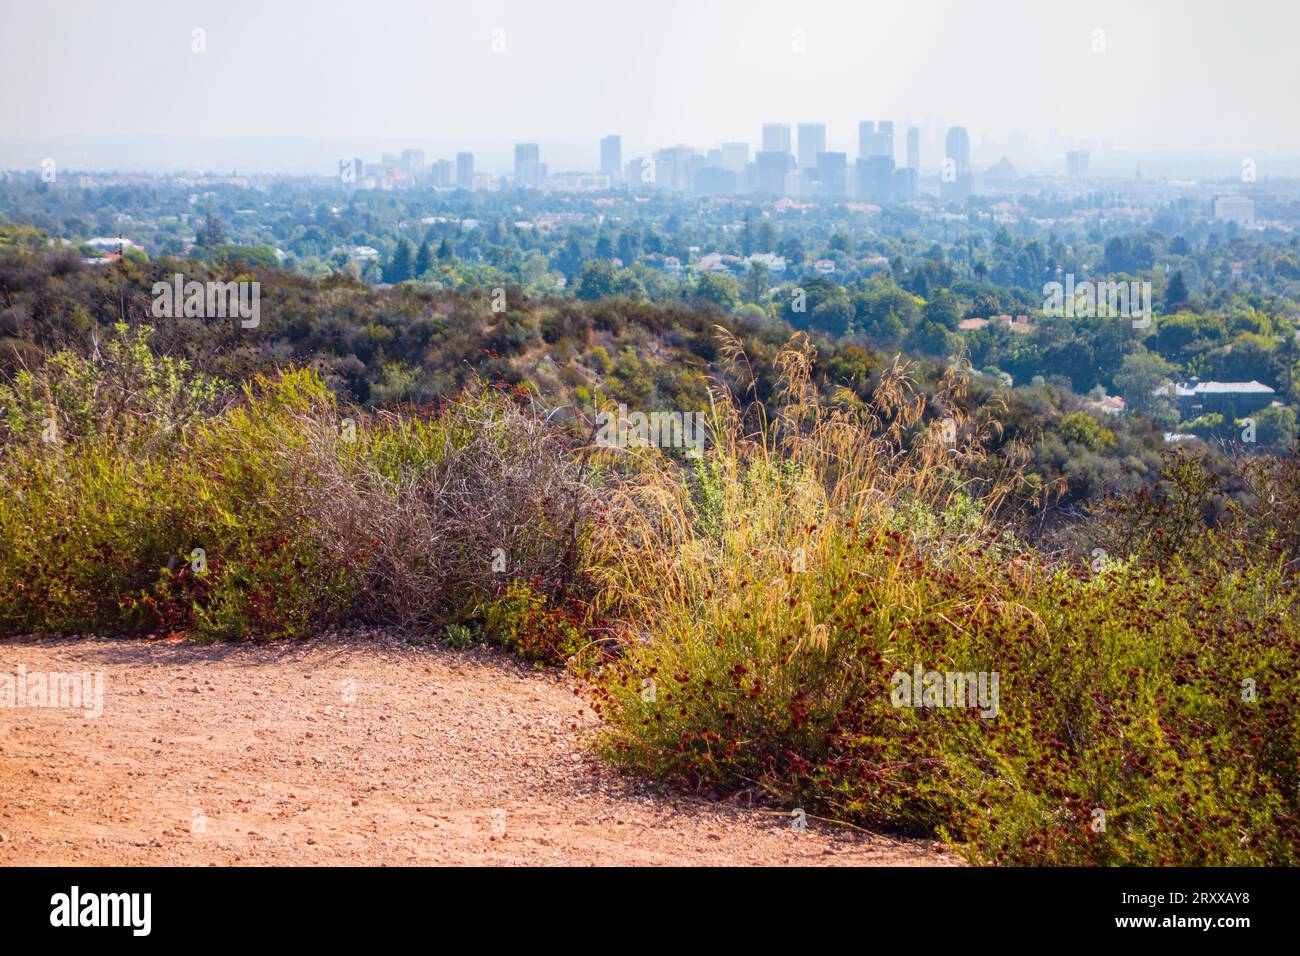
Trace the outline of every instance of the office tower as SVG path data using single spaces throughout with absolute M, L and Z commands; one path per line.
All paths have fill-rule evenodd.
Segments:
M 1069 178 L 1085 178 L 1088 173 L 1089 152 L 1082 150 L 1074 150 L 1066 153 L 1067 171 Z
M 423 151 L 414 149 L 405 149 L 401 155 L 401 165 L 406 174 L 413 175 L 423 170 L 425 163 L 425 156 Z
M 539 146 L 534 143 L 522 143 L 515 146 L 515 186 L 531 186 L 538 185 L 545 179 L 546 171 L 545 164 L 541 163 Z
M 847 154 L 842 152 L 823 152 L 816 157 L 816 168 L 823 196 L 830 199 L 841 199 L 847 197 Z
M 910 126 L 907 131 L 906 150 L 906 168 L 919 174 L 920 134 L 920 129 L 915 126 Z
M 787 154 L 791 152 L 791 130 L 789 124 L 773 123 L 763 125 L 762 132 L 763 151 Z
M 516 166 L 522 162 L 533 161 L 539 161 L 540 157 L 539 145 L 532 143 L 521 143 L 515 145 L 515 160 Z
M 474 158 L 471 152 L 459 152 L 456 158 L 456 183 L 459 188 L 472 191 L 474 187 Z
M 791 158 L 788 151 L 772 150 L 765 150 L 757 153 L 755 159 L 757 170 L 757 192 L 764 194 L 778 196 L 786 195 L 786 174 L 791 168 Z
M 625 163 L 623 173 L 623 183 L 633 191 L 640 191 L 655 188 L 656 162 L 652 157 L 635 157 L 630 159 Z
M 893 158 L 885 155 L 877 155 L 866 158 L 859 158 L 855 164 L 856 184 L 856 196 L 860 199 L 876 203 L 883 203 L 891 200 L 892 179 L 894 168 Z
M 692 173 L 704 163 L 692 147 L 676 146 L 658 150 L 654 155 L 654 186 L 668 191 L 685 192 L 690 189 Z
M 948 132 L 945 144 L 946 154 L 941 174 L 940 193 L 942 199 L 962 202 L 969 198 L 972 190 L 972 179 L 970 169 L 970 154 L 969 137 L 964 127 L 951 127 Z
M 600 171 L 611 176 L 611 182 L 619 178 L 622 162 L 621 145 L 621 135 L 608 135 L 600 140 Z
M 743 173 L 749 162 L 749 143 L 721 143 L 722 166 L 735 172 L 739 175 Z
M 867 159 L 882 156 L 893 158 L 893 121 L 880 121 L 878 124 L 872 121 L 861 121 L 859 125 L 859 159 Z
M 824 123 L 800 123 L 797 128 L 798 136 L 798 164 L 801 169 L 808 169 L 816 166 L 819 154 L 826 152 L 826 128 Z
M 970 168 L 970 152 L 969 137 L 965 128 L 957 126 L 949 129 L 946 139 L 946 157 L 952 161 L 954 171 L 958 177 L 969 174 Z
M 438 188 L 447 188 L 451 187 L 453 179 L 453 165 L 451 161 L 447 160 L 437 160 L 431 167 L 433 187 Z

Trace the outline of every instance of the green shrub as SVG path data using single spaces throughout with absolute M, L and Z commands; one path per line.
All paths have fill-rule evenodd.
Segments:
M 236 401 L 225 400 L 225 387 L 148 352 L 149 332 L 121 329 L 98 359 L 62 353 L 0 392 L 0 469 L 5 491 L 0 500 L 0 634 L 135 633 L 180 630 L 215 639 L 300 637 L 344 621 L 390 624 L 435 632 L 515 578 L 528 578 L 543 602 L 572 600 L 582 593 L 582 559 L 593 500 L 566 435 L 520 405 L 520 397 L 480 386 L 434 414 L 411 410 L 398 414 L 341 416 L 333 396 L 314 372 L 291 370 L 250 380 Z M 534 641 L 515 626 L 507 641 L 538 658 L 552 659 L 570 639 L 547 632 Z M 561 627 L 562 618 L 521 605 L 518 612 L 545 629 Z M 40 430 L 56 421 L 57 440 L 45 441 Z
M 561 663 L 580 652 L 588 644 L 581 614 L 572 608 L 555 606 L 541 588 L 542 582 L 514 580 L 505 585 L 493 599 L 482 607 L 485 635 L 492 641 L 528 660 L 550 663 Z
M 154 623 L 143 604 L 120 605 L 124 598 L 149 594 L 163 569 L 182 547 L 174 531 L 180 520 L 178 501 L 171 495 L 172 471 L 166 464 L 139 458 L 109 444 L 90 441 L 49 453 L 27 448 L 11 448 L 3 461 L 4 494 L 0 498 L 0 629 L 0 634 L 33 633 L 69 634 L 92 631 L 136 631 Z
M 787 357 L 789 407 L 767 433 L 742 434 L 743 411 L 719 419 L 707 458 L 684 473 L 647 449 L 647 463 L 623 491 L 611 531 L 596 542 L 608 606 L 627 636 L 618 655 L 598 670 L 595 699 L 606 724 L 598 748 L 619 767 L 696 790 L 753 789 L 784 806 L 801 806 L 869 827 L 943 836 L 974 862 L 1032 864 L 1294 864 L 1300 861 L 1300 616 L 1292 553 L 1239 544 L 1236 526 L 1206 527 L 1203 506 L 1213 487 L 1189 472 L 1175 475 L 1187 487 L 1172 503 L 1126 522 L 1143 551 L 1119 550 L 1096 570 L 1081 557 L 1055 564 L 997 525 L 1001 489 L 963 476 L 980 471 L 979 448 L 965 440 L 973 424 L 956 418 L 957 443 L 938 435 L 904 450 L 896 436 L 921 420 L 914 406 L 884 401 L 863 414 L 808 405 L 804 357 Z M 913 707 L 893 696 L 897 678 L 921 672 L 999 675 L 997 707 Z

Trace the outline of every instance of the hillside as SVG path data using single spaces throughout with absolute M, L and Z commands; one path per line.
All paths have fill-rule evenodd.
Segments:
M 191 260 L 122 261 L 112 266 L 87 267 L 72 253 L 35 253 L 0 250 L 0 371 L 39 360 L 40 355 L 65 346 L 84 354 L 108 336 L 115 322 L 154 327 L 153 347 L 232 383 L 294 365 L 315 369 L 341 400 L 372 408 L 401 403 L 419 406 L 449 400 L 474 380 L 521 386 L 536 397 L 539 406 L 569 419 L 610 402 L 647 410 L 704 411 L 711 383 L 733 392 L 753 388 L 752 396 L 769 405 L 780 375 L 773 360 L 795 329 L 780 318 L 762 318 L 743 310 L 731 313 L 706 300 L 658 304 L 619 298 L 590 301 L 527 297 L 517 286 L 465 292 L 436 291 L 410 284 L 376 289 L 340 273 L 317 280 L 263 267 L 210 267 Z M 1021 502 L 1035 522 L 1105 494 L 1134 492 L 1159 474 L 1163 428 L 1142 418 L 1115 418 L 1085 409 L 1084 400 L 1065 386 L 1042 384 L 1010 388 L 997 376 L 982 374 L 966 363 L 971 387 L 961 401 L 965 415 L 982 415 L 994 428 L 989 450 L 1000 457 L 1029 456 Z M 828 400 L 843 388 L 861 402 L 871 402 L 883 371 L 900 359 L 908 362 L 912 388 L 931 395 L 951 363 L 874 347 L 861 338 L 832 338 L 812 333 L 819 357 L 814 369 L 816 386 Z M 189 281 L 258 281 L 261 311 L 257 328 L 245 329 L 235 320 L 153 317 L 154 284 L 170 285 L 178 272 Z M 719 353 L 720 329 L 736 338 L 747 356 L 743 368 Z
M 564 666 L 597 718 L 589 744 L 608 766 L 681 795 L 751 798 L 762 809 L 805 812 L 876 832 L 940 839 L 973 863 L 1124 865 L 1293 864 L 1300 850 L 1296 749 L 1300 671 L 1300 485 L 1295 457 L 1256 452 L 1231 458 L 1192 451 L 1151 452 L 1152 481 L 1138 482 L 1146 426 L 1102 423 L 1055 388 L 1001 389 L 962 362 L 919 363 L 709 310 L 628 302 L 507 301 L 494 312 L 487 297 L 257 273 L 265 309 L 254 324 L 157 316 L 149 298 L 171 263 L 84 266 L 63 256 L 0 255 L 12 365 L 0 392 L 0 638 L 105 636 L 296 647 L 332 630 L 391 627 L 416 642 L 498 647 L 542 668 Z M 591 417 L 623 403 L 635 413 L 698 413 L 703 443 L 687 447 L 672 430 L 602 436 Z M 1074 499 L 1087 509 L 1050 512 L 1049 485 L 1073 478 L 1074 458 L 1118 478 Z M 1055 446 L 1070 450 L 1055 472 L 1039 471 Z

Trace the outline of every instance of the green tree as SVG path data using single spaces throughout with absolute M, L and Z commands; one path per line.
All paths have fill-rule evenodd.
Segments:
M 1126 355 L 1120 369 L 1115 376 L 1115 385 L 1129 410 L 1162 421 L 1169 421 L 1176 417 L 1174 397 L 1170 391 L 1157 394 L 1157 390 L 1168 383 L 1178 370 L 1157 354 L 1142 349 Z
M 413 276 L 417 278 L 422 277 L 429 271 L 432 266 L 432 251 L 428 242 L 427 240 L 420 245 L 415 263 Z
M 403 237 L 398 243 L 394 253 L 385 271 L 384 278 L 386 282 L 394 284 L 411 279 L 414 266 L 414 250 L 410 241 Z
M 853 307 L 843 298 L 833 298 L 822 302 L 812 312 L 810 324 L 813 329 L 823 332 L 833 338 L 837 338 L 848 333 L 853 316 Z
M 730 275 L 712 272 L 705 272 L 698 275 L 692 293 L 693 298 L 713 304 L 729 312 L 735 309 L 740 303 L 740 292 L 736 280 Z
M 1274 446 L 1283 450 L 1289 450 L 1297 446 L 1297 416 L 1295 411 L 1289 407 L 1266 407 L 1254 415 L 1257 425 L 1257 438 L 1261 444 Z
M 208 212 L 201 227 L 197 233 L 195 243 L 198 247 L 205 249 L 213 249 L 225 243 L 225 231 L 223 222 L 212 212 Z
M 609 261 L 592 259 L 584 263 L 577 289 L 576 294 L 579 299 L 591 301 L 597 300 L 613 294 L 615 284 L 613 266 Z
M 959 301 L 949 290 L 941 288 L 927 302 L 924 309 L 924 315 L 925 319 L 950 331 L 955 331 L 961 319 L 961 309 Z
M 766 301 L 769 288 L 768 270 L 762 263 L 757 261 L 750 264 L 750 268 L 745 274 L 742 286 L 742 296 L 745 302 L 755 304 Z
M 1183 273 L 1180 269 L 1173 276 L 1166 287 L 1164 305 L 1165 311 L 1172 312 L 1188 303 L 1190 297 Z
M 944 326 L 937 322 L 926 319 L 913 329 L 907 340 L 908 349 L 930 356 L 946 356 L 954 351 L 954 335 Z
M 640 256 L 640 236 L 634 230 L 626 229 L 619 234 L 617 246 L 618 258 L 622 260 L 625 266 L 630 266 L 636 263 Z

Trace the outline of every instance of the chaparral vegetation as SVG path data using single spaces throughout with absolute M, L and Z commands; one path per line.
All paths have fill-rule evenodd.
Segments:
M 1281 448 L 1228 457 L 1205 448 L 1165 451 L 1144 423 L 1102 422 L 1047 385 L 1028 392 L 997 387 L 962 358 L 918 361 L 698 306 L 515 298 L 509 311 L 491 313 L 478 293 L 367 289 L 350 279 L 262 275 L 276 289 L 262 330 L 278 347 L 257 350 L 235 325 L 147 318 L 148 265 L 127 261 L 91 276 L 63 260 L 13 251 L 0 264 L 11 297 L 0 399 L 0 635 L 183 634 L 202 640 L 286 640 L 347 624 L 390 624 L 418 640 L 495 643 L 539 664 L 573 667 L 604 719 L 595 747 L 619 768 L 699 793 L 736 793 L 880 831 L 938 835 L 975 863 L 1294 864 L 1300 861 L 1300 465 Z M 620 406 L 701 415 L 703 449 L 596 440 L 598 418 Z M 917 705 L 894 694 L 898 672 L 997 676 L 997 708 Z

